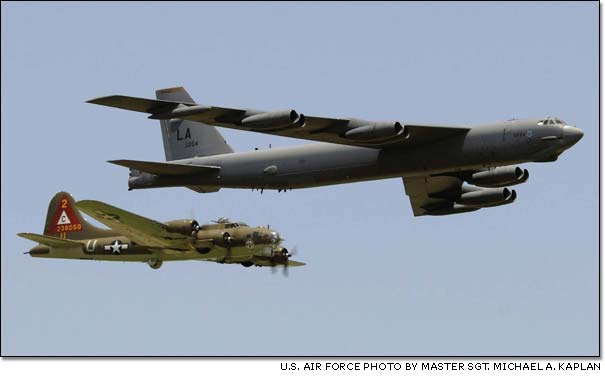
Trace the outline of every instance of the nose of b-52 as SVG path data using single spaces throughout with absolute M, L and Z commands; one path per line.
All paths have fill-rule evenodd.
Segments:
M 565 143 L 568 147 L 570 147 L 577 143 L 583 136 L 584 134 L 582 130 L 578 128 L 570 126 L 564 126 L 563 129 L 563 139 Z

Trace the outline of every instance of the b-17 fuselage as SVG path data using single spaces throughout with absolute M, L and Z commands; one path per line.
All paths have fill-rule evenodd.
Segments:
M 290 254 L 288 250 L 281 246 L 282 239 L 278 232 L 267 227 L 251 227 L 242 222 L 233 222 L 223 217 L 213 224 L 199 225 L 197 221 L 188 219 L 160 223 L 98 201 L 82 201 L 75 203 L 69 193 L 59 192 L 53 198 L 49 206 L 44 234 L 22 233 L 18 235 L 41 244 L 27 252 L 33 257 L 91 260 L 145 262 L 155 269 L 159 268 L 163 261 L 198 260 L 222 263 L 239 263 L 246 267 L 255 266 L 299 266 L 304 264 L 289 260 Z M 82 218 L 78 210 L 85 212 L 111 229 L 102 229 L 95 227 Z

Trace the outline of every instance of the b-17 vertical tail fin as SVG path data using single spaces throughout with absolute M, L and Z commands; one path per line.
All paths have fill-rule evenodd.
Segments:
M 77 239 L 75 240 L 90 239 L 115 235 L 112 231 L 99 228 L 91 224 L 84 219 L 79 211 L 74 205 L 75 202 L 72 196 L 66 192 L 58 192 L 51 200 L 49 204 L 44 230 L 44 235 L 64 239 Z

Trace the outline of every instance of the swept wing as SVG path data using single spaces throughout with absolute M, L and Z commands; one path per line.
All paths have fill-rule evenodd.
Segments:
M 469 127 L 458 127 L 426 124 L 391 122 L 380 122 L 357 119 L 346 119 L 306 116 L 291 109 L 287 110 L 269 112 L 247 109 L 229 108 L 195 104 L 114 95 L 89 100 L 90 103 L 147 113 L 151 119 L 172 119 L 177 118 L 204 123 L 210 125 L 287 137 L 324 142 L 373 148 L 386 148 L 396 146 L 416 146 L 437 141 L 445 138 L 464 135 L 469 131 Z

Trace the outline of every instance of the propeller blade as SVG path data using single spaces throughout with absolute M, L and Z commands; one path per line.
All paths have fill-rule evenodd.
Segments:
M 283 273 L 284 277 L 288 278 L 288 264 L 287 259 L 285 265 L 284 263 Z

